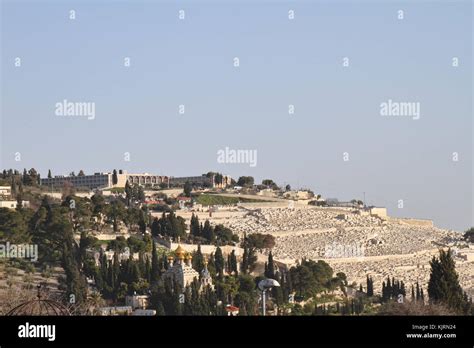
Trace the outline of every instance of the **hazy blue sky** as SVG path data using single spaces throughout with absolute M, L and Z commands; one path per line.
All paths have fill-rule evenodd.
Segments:
M 82 169 L 87 173 L 123 168 L 131 172 L 147 172 L 165 175 L 199 175 L 210 170 L 220 171 L 233 176 L 252 175 L 259 181 L 267 177 L 297 187 L 308 187 L 325 196 L 348 200 L 366 195 L 368 203 L 387 207 L 391 215 L 434 219 L 438 226 L 461 230 L 473 225 L 472 5 L 470 1 L 431 2 L 313 1 L 2 1 L 2 72 L 1 79 L 2 115 L 1 168 L 37 168 L 44 177 L 50 167 L 54 175 Z M 54 105 L 64 99 L 75 102 L 95 102 L 96 113 L 94 121 L 83 117 L 57 117 Z M 380 104 L 389 100 L 404 102 L 420 102 L 421 118 L 380 116 Z M 226 148 L 258 150 L 257 165 L 217 163 L 217 150 Z M 288 104 L 295 104 L 295 115 L 288 115 Z M 76 10 L 76 20 L 69 20 L 69 10 Z M 295 10 L 295 20 L 288 20 L 288 10 Z M 131 67 L 124 67 L 124 57 L 131 57 Z M 452 67 L 452 57 L 459 57 L 459 67 Z M 234 56 L 240 58 L 240 68 L 233 67 Z M 179 9 L 185 10 L 185 20 L 178 20 Z M 178 114 L 179 104 L 185 104 L 185 114 Z M 398 10 L 404 10 L 404 20 L 397 19 Z M 349 67 L 342 66 L 344 56 L 350 59 Z M 130 152 L 131 162 L 124 161 L 124 152 Z M 15 67 L 15 57 L 21 57 L 21 67 Z M 459 162 L 452 161 L 453 152 L 459 153 Z M 15 162 L 15 152 L 21 153 L 21 162 Z M 405 204 L 402 210 L 396 206 L 401 198 Z M 343 152 L 349 153 L 349 161 L 343 161 Z

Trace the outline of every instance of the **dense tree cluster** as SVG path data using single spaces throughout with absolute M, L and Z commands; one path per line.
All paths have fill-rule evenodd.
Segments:
M 254 178 L 251 176 L 242 176 L 237 180 L 237 184 L 238 186 L 247 187 L 252 187 L 254 184 Z
M 472 227 L 464 233 L 464 238 L 467 242 L 474 243 L 474 227 Z
M 430 263 L 431 267 L 431 272 L 428 287 L 428 293 L 431 303 L 441 303 L 458 312 L 466 314 L 471 313 L 472 309 L 472 301 L 462 289 L 459 283 L 458 275 L 455 269 L 455 264 L 450 251 L 440 250 L 439 257 L 433 257 Z
M 404 299 L 406 296 L 406 291 L 405 286 L 403 281 L 399 281 L 394 279 L 395 278 L 390 279 L 390 277 L 387 277 L 387 280 L 382 282 L 382 301 L 386 302 L 393 299 L 394 300 L 398 300 L 400 295 L 402 295 Z
M 185 220 L 181 217 L 177 215 L 172 211 L 167 214 L 164 211 L 160 219 L 154 218 L 151 224 L 151 232 L 154 237 L 160 235 L 164 237 L 170 237 L 175 240 L 179 238 L 185 239 L 187 235 L 186 230 Z
M 321 260 L 317 261 L 303 259 L 299 265 L 290 269 L 289 274 L 291 278 L 291 290 L 295 291 L 297 296 L 306 299 L 313 297 L 318 293 L 331 288 L 334 288 L 341 284 L 339 278 L 333 278 L 333 270 L 327 263 Z
M 273 180 L 269 179 L 265 179 L 263 180 L 262 181 L 262 185 L 267 187 L 268 188 L 275 190 L 279 190 L 279 188 L 278 186 Z
M 190 224 L 190 230 L 189 237 L 191 241 L 204 244 L 231 245 L 239 242 L 239 237 L 235 234 L 228 228 L 222 225 L 218 225 L 213 227 L 207 219 L 204 224 L 200 223 L 197 215 L 192 214 Z

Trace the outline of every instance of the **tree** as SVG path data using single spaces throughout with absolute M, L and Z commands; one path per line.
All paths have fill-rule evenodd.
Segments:
M 373 282 L 372 278 L 367 275 L 367 296 L 372 297 L 374 295 L 373 288 Z
M 81 169 L 78 174 L 78 176 L 85 176 L 85 174 L 83 170 Z
M 155 237 L 159 235 L 161 231 L 159 219 L 155 217 L 151 225 L 151 232 L 152 236 L 156 236 Z
M 217 247 L 215 253 L 215 263 L 216 271 L 220 279 L 221 277 L 222 279 L 224 272 L 224 260 L 221 248 L 219 247 Z
M 235 275 L 237 276 L 238 274 L 238 265 L 237 258 L 234 250 L 233 249 L 229 257 L 229 271 Z
M 214 229 L 210 224 L 209 220 L 206 220 L 204 224 L 204 226 L 202 230 L 202 237 L 205 238 L 211 245 L 215 240 L 215 236 Z
M 124 204 L 120 201 L 118 200 L 114 200 L 109 204 L 107 214 L 108 218 L 113 222 L 113 228 L 114 232 L 117 232 L 118 230 L 120 220 L 123 220 L 124 217 L 126 212 Z
M 243 273 L 247 273 L 252 271 L 254 268 L 257 260 L 256 251 L 255 247 L 251 245 L 250 241 L 246 234 L 244 232 L 244 237 L 242 242 L 242 246 L 244 250 L 242 259 L 241 270 Z
M 416 300 L 417 302 L 422 300 L 421 295 L 420 287 L 418 282 L 417 280 L 416 287 Z
M 295 291 L 300 296 L 306 298 L 310 298 L 322 291 L 329 290 L 341 285 L 341 278 L 333 278 L 333 270 L 327 263 L 321 260 L 317 262 L 303 259 L 300 265 L 290 268 L 289 272 L 292 284 L 290 290 Z
M 102 221 L 103 217 L 106 212 L 106 205 L 104 197 L 99 193 L 95 193 L 91 198 L 92 210 L 92 215 L 95 219 L 96 223 L 96 229 L 99 230 L 102 225 Z
M 191 197 L 192 187 L 191 183 L 189 181 L 185 181 L 187 182 L 184 184 L 183 192 L 186 197 Z
M 200 275 L 201 273 L 201 272 L 204 268 L 204 257 L 201 251 L 201 246 L 199 243 L 197 249 L 193 254 L 192 262 L 192 266 Z
M 118 178 L 116 169 L 114 169 L 113 172 L 112 179 L 112 183 L 113 185 L 117 185 L 118 181 Z
M 250 248 L 259 249 L 257 250 L 263 251 L 263 249 L 271 249 L 273 248 L 275 244 L 275 237 L 269 234 L 254 233 L 249 236 L 247 241 Z
M 464 233 L 464 238 L 467 242 L 474 243 L 474 227 L 472 227 Z
M 195 237 L 200 237 L 201 235 L 201 231 L 200 227 L 199 220 L 198 216 L 193 213 L 191 217 L 190 226 L 190 234 Z
M 270 250 L 268 257 L 268 261 L 266 265 L 267 271 L 266 269 L 265 275 L 267 278 L 274 279 L 275 277 L 275 267 L 273 259 L 272 253 Z
M 16 181 L 14 176 L 12 176 L 11 179 L 11 196 L 15 198 L 16 198 L 17 194 L 18 194 L 17 189 Z
M 428 284 L 428 293 L 431 303 L 443 303 L 452 309 L 460 311 L 465 304 L 464 301 L 463 291 L 459 283 L 458 275 L 455 269 L 455 263 L 451 255 L 451 251 L 440 250 L 439 256 L 438 258 L 434 257 L 430 262 L 431 268 L 430 278 Z
M 22 213 L 18 211 L 7 209 L 9 208 L 0 208 L 0 241 L 8 241 L 13 244 L 17 244 L 26 243 L 30 240 L 30 235 L 28 231 L 27 223 L 24 219 Z
M 49 168 L 47 177 L 50 179 L 52 178 L 51 170 Z
M 250 187 L 254 185 L 254 178 L 250 176 L 240 176 L 237 182 L 238 187 L 239 186 L 243 186 Z
M 152 257 L 151 274 L 151 282 L 155 282 L 158 281 L 160 273 L 160 270 L 156 246 L 155 242 L 153 241 Z
M 230 228 L 224 227 L 221 223 L 214 228 L 214 231 L 215 239 L 218 245 L 228 245 L 234 243 L 238 243 L 239 239 L 238 235 L 234 234 Z
M 130 206 L 133 198 L 133 192 L 132 188 L 127 180 L 125 184 L 125 188 L 126 200 L 127 206 Z
M 262 185 L 267 186 L 269 188 L 274 189 L 272 190 L 277 190 L 278 188 L 277 184 L 272 180 L 270 179 L 266 179 L 262 180 Z
M 18 188 L 17 201 L 17 205 L 16 210 L 21 211 L 23 208 L 23 183 L 20 181 Z

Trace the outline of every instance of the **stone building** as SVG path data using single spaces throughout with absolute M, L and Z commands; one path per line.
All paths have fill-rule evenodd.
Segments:
M 197 271 L 192 267 L 192 257 L 190 253 L 186 255 L 186 251 L 179 244 L 175 251 L 176 259 L 171 256 L 168 257 L 169 268 L 167 270 L 164 275 L 164 278 L 172 279 L 183 288 L 192 283 L 195 278 L 199 280 L 201 285 L 201 289 L 208 285 L 213 288 L 212 278 L 207 268 L 207 259 L 205 262 L 205 266 L 201 273 L 201 278 Z

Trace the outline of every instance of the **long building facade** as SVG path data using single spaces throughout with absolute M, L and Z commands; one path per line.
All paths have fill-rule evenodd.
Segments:
M 131 185 L 136 184 L 143 186 L 155 186 L 169 183 L 169 177 L 150 174 L 146 173 L 140 174 L 129 174 L 124 172 L 117 174 L 117 183 L 113 184 L 113 173 L 95 173 L 94 175 L 72 176 L 56 176 L 52 178 L 41 178 L 41 185 L 56 188 L 61 188 L 67 183 L 73 184 L 72 185 L 77 188 L 96 189 L 101 189 L 119 187 L 125 187 L 127 180 Z
M 92 189 L 123 188 L 127 182 L 131 185 L 139 185 L 145 187 L 163 186 L 167 187 L 174 186 L 182 186 L 189 181 L 192 185 L 213 187 L 214 188 L 224 188 L 231 185 L 231 177 L 226 175 L 222 176 L 222 181 L 217 183 L 214 175 L 210 178 L 205 175 L 200 176 L 182 177 L 173 177 L 150 174 L 146 173 L 138 174 L 130 174 L 125 171 L 122 171 L 117 174 L 117 183 L 113 184 L 113 173 L 96 173 L 92 175 L 72 176 L 57 176 L 50 178 L 41 178 L 41 185 L 53 188 L 60 188 L 68 183 L 77 188 Z

